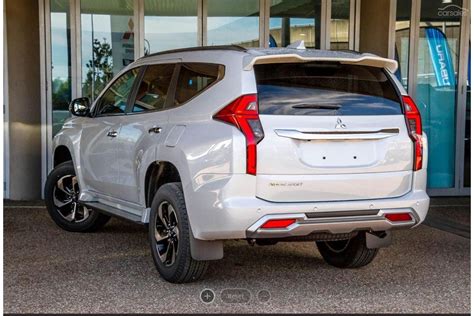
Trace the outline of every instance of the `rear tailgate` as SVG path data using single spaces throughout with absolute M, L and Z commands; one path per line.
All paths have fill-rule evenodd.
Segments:
M 413 144 L 408 134 L 399 95 L 382 68 L 343 64 L 336 62 L 311 62 L 307 63 L 287 63 L 254 65 L 257 82 L 260 118 L 265 134 L 264 138 L 258 145 L 257 197 L 270 201 L 283 202 L 348 200 L 389 198 L 403 195 L 411 189 L 413 158 Z

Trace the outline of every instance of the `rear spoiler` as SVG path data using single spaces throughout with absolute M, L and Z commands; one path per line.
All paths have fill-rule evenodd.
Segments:
M 244 60 L 244 70 L 250 71 L 254 65 L 259 64 L 282 63 L 300 62 L 321 61 L 335 61 L 344 64 L 348 64 L 368 66 L 388 69 L 391 73 L 395 73 L 398 67 L 398 62 L 392 59 L 384 58 L 369 54 L 363 54 L 358 58 L 330 57 L 306 57 L 296 54 L 274 54 L 276 55 L 248 56 Z

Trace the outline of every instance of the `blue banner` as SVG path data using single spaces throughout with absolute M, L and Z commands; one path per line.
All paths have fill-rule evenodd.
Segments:
M 453 64 L 450 52 L 448 43 L 446 37 L 442 31 L 437 28 L 431 27 L 425 28 L 425 35 L 427 40 L 432 62 L 436 77 L 437 85 L 442 87 L 443 86 L 453 86 L 456 84 L 455 75 Z

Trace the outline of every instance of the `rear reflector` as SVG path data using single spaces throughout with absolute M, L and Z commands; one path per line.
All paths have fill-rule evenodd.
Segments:
M 392 213 L 390 214 L 385 214 L 385 218 L 392 222 L 398 222 L 411 221 L 412 219 L 411 215 L 408 213 Z
M 263 224 L 260 228 L 269 229 L 279 229 L 286 228 L 292 224 L 296 222 L 296 219 L 277 219 L 273 220 L 269 220 Z

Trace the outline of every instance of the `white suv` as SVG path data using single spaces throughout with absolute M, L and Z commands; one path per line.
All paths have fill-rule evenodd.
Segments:
M 178 283 L 194 281 L 204 274 L 208 261 L 223 258 L 223 240 L 246 239 L 250 244 L 269 245 L 282 241 L 314 241 L 326 262 L 341 269 L 365 266 L 373 260 L 379 248 L 390 243 L 390 230 L 397 228 L 412 228 L 424 220 L 430 204 L 426 191 L 427 141 L 422 132 L 420 115 L 414 103 L 394 76 L 397 62 L 368 54 L 301 49 L 301 45 L 282 49 L 246 49 L 235 46 L 202 47 L 164 52 L 141 58 L 121 71 L 92 104 L 85 98 L 73 100 L 69 109 L 74 115 L 54 138 L 54 169 L 49 176 L 45 188 L 46 203 L 51 217 L 61 228 L 71 231 L 91 231 L 103 226 L 112 215 L 148 225 L 151 250 L 156 266 L 163 279 Z

